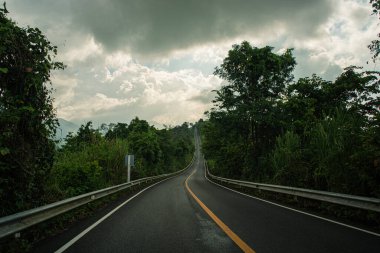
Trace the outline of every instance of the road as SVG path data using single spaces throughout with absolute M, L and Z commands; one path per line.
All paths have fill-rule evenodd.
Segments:
M 377 252 L 380 248 L 380 237 L 314 217 L 242 195 L 218 186 L 205 179 L 204 163 L 197 140 L 194 164 L 184 173 L 153 186 L 132 199 L 128 201 L 86 230 L 62 242 L 62 236 L 52 240 L 47 251 L 70 252 L 240 252 L 244 250 L 249 252 Z

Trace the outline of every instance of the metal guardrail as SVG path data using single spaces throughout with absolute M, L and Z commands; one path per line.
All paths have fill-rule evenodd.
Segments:
M 246 181 L 237 180 L 220 177 L 213 175 L 209 172 L 206 160 L 204 160 L 206 171 L 206 175 L 213 179 L 217 181 L 235 185 L 240 187 L 244 187 L 267 191 L 301 197 L 316 200 L 357 208 L 379 212 L 380 212 L 380 199 L 345 194 L 314 190 L 299 188 L 277 185 L 265 184 Z
M 2 238 L 16 233 L 29 227 L 37 224 L 86 204 L 93 201 L 126 189 L 132 186 L 158 179 L 162 179 L 180 174 L 190 167 L 193 163 L 195 158 L 195 154 L 190 163 L 182 170 L 172 173 L 163 174 L 161 175 L 143 178 L 114 186 L 95 191 L 77 196 L 43 206 L 36 208 L 0 218 L 0 238 Z

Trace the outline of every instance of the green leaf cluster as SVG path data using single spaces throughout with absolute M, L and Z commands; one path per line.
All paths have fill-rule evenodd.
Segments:
M 40 205 L 41 197 L 44 193 L 43 185 L 52 166 L 55 146 L 50 137 L 53 136 L 57 123 L 53 109 L 50 82 L 50 74 L 52 70 L 64 68 L 63 64 L 53 60 L 57 52 L 57 47 L 51 44 L 38 28 L 21 28 L 17 24 L 7 17 L 7 11 L 4 3 L 4 8 L 0 8 L 0 204 L 0 216 Z
M 246 41 L 240 45 L 234 45 L 221 65 L 216 68 L 215 74 L 229 82 L 217 91 L 213 109 L 206 113 L 208 120 L 198 122 L 203 137 L 203 149 L 214 173 L 227 177 L 248 179 L 256 181 L 369 196 L 380 197 L 380 170 L 380 109 L 380 73 L 375 71 L 362 71 L 359 67 L 351 66 L 345 69 L 335 81 L 327 81 L 315 75 L 293 81 L 291 72 L 296 64 L 290 49 L 281 54 L 275 54 L 270 47 L 259 48 L 253 47 Z
M 368 47 L 373 55 L 373 62 L 374 60 L 374 63 L 380 54 L 380 40 L 378 39 L 374 39 L 376 40 L 371 41 L 371 43 Z M 370 0 L 370 3 L 373 9 L 372 14 L 380 18 L 380 0 Z M 380 38 L 380 33 L 379 34 L 378 32 L 377 37 Z
M 94 129 L 91 122 L 82 125 L 75 134 L 71 132 L 65 139 L 65 144 L 57 151 L 54 164 L 48 179 L 48 193 L 45 197 L 45 202 L 51 202 L 74 196 L 106 187 L 126 182 L 127 178 L 127 170 L 124 163 L 124 157 L 128 154 L 135 154 L 135 165 L 130 173 L 133 180 L 143 177 L 176 171 L 183 168 L 190 160 L 194 150 L 192 141 L 193 137 L 193 131 L 189 124 L 158 130 L 147 122 L 136 117 L 130 123 L 104 124 L 98 129 Z

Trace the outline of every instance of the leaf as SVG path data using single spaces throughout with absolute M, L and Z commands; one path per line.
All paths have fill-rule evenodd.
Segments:
M 3 157 L 4 156 L 10 153 L 10 150 L 7 148 L 0 148 L 0 153 Z
M 19 109 L 26 111 L 33 112 L 36 110 L 32 107 L 30 106 L 29 106 L 24 106 Z
M 4 74 L 8 73 L 8 69 L 6 68 L 0 68 L 0 73 L 4 73 Z

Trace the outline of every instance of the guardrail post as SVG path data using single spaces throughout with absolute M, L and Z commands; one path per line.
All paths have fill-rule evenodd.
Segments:
M 134 166 L 134 155 L 127 154 L 125 157 L 125 164 L 127 167 L 127 183 L 129 183 L 131 179 L 131 166 Z

